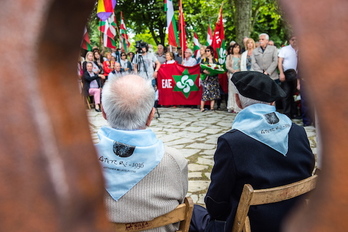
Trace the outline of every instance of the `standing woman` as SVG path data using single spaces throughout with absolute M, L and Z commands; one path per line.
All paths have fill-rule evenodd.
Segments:
M 165 56 L 166 62 L 165 60 L 164 64 L 171 64 L 176 63 L 175 58 L 175 56 L 173 52 L 166 52 Z
M 229 113 L 237 113 L 241 110 L 237 105 L 235 99 L 235 95 L 237 92 L 236 88 L 232 82 L 231 79 L 232 75 L 236 72 L 237 72 L 241 71 L 240 66 L 241 68 L 241 48 L 239 44 L 235 42 L 235 44 L 229 47 L 228 52 L 229 53 L 226 59 L 226 68 L 228 71 L 228 96 L 227 109 Z
M 122 52 L 120 56 L 121 56 L 120 63 L 122 69 L 123 67 L 123 69 L 126 74 L 132 73 L 133 69 L 131 62 L 127 59 L 127 54 L 124 52 Z
M 197 63 L 198 64 L 200 64 L 203 59 L 207 57 L 206 56 L 205 52 L 206 46 L 202 45 L 200 48 L 199 52 L 200 54 L 201 55 L 196 57 Z
M 249 37 L 246 41 L 246 51 L 244 52 L 243 53 L 241 57 L 241 71 L 253 71 L 251 60 L 251 58 L 253 51 L 254 50 L 256 45 L 254 40 L 250 38 Z
M 219 84 L 218 75 L 211 76 L 209 75 L 209 71 L 201 69 L 201 73 L 203 73 L 207 75 L 207 77 L 203 80 L 201 82 L 203 88 L 203 92 L 202 97 L 200 110 L 203 112 L 205 111 L 204 107 L 205 103 L 205 101 L 210 101 L 210 110 L 214 110 L 214 108 L 215 100 L 220 99 L 220 95 Z M 212 46 L 208 46 L 205 50 L 205 58 L 200 62 L 203 64 L 218 64 L 218 60 L 214 58 L 214 51 Z

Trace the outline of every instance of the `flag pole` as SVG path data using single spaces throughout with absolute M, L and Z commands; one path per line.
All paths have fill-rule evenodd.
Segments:
M 184 34 L 183 32 L 184 28 L 184 24 L 183 20 L 180 19 L 183 19 L 183 14 L 182 16 L 183 12 L 182 5 L 182 0 L 179 0 L 180 16 L 179 20 L 180 22 L 180 44 L 181 48 L 182 58 L 184 58 L 184 50 L 182 44 L 183 46 L 184 40 L 183 42 L 184 38 L 183 36 Z

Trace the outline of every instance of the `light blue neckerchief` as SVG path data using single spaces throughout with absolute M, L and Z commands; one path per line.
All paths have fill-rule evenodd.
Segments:
M 106 182 L 106 189 L 113 199 L 117 201 L 140 181 L 158 165 L 164 154 L 164 146 L 162 141 L 158 140 L 152 130 L 148 129 L 144 130 L 119 130 L 108 127 L 103 127 L 98 131 L 98 135 L 100 142 L 96 145 L 99 160 L 103 168 L 104 177 Z
M 268 146 L 286 156 L 288 149 L 288 134 L 292 125 L 292 121 L 285 115 L 281 114 L 277 112 L 274 106 L 263 104 L 255 104 L 247 107 L 238 113 L 232 125 L 232 129 L 236 129 L 258 141 Z

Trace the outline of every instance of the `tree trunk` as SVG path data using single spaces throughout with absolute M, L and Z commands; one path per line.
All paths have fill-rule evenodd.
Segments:
M 243 42 L 243 38 L 246 36 L 249 37 L 251 32 L 251 22 L 252 4 L 252 0 L 234 0 L 233 2 L 235 6 L 236 11 L 235 12 L 236 32 L 236 42 L 239 43 L 242 47 L 244 46 Z

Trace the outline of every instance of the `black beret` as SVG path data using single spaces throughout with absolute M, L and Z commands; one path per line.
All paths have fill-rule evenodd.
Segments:
M 233 74 L 231 80 L 234 84 L 242 96 L 261 101 L 266 102 L 273 102 L 278 99 L 286 96 L 286 94 L 279 85 L 268 76 L 262 73 L 254 71 L 240 71 L 242 72 L 237 72 Z

